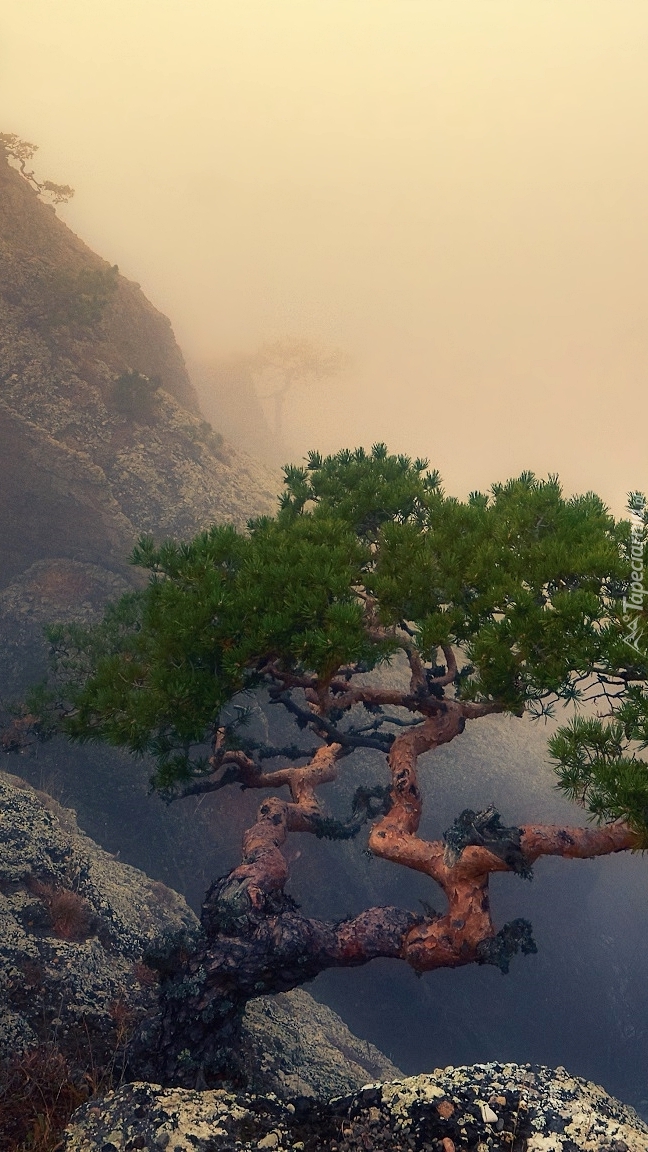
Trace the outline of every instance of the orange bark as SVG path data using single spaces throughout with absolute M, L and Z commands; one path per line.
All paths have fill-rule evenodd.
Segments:
M 281 850 L 289 831 L 309 831 L 312 818 L 321 814 L 315 788 L 336 778 L 336 761 L 341 749 L 341 745 L 333 744 L 318 749 L 310 763 L 303 767 L 287 768 L 265 774 L 257 772 L 252 761 L 246 757 L 247 765 L 240 759 L 241 777 L 248 787 L 276 787 L 288 785 L 291 795 L 291 802 L 277 797 L 269 797 L 259 807 L 256 823 L 245 832 L 243 839 L 243 862 L 229 875 L 232 882 L 245 884 L 253 907 L 260 909 L 268 892 L 282 890 L 288 878 L 288 865 Z
M 399 706 L 423 713 L 424 719 L 395 739 L 388 756 L 392 782 L 390 811 L 373 825 L 368 846 L 375 855 L 428 875 L 439 884 L 449 904 L 445 915 L 418 917 L 404 934 L 400 956 L 418 971 L 461 966 L 482 960 L 483 945 L 497 937 L 490 910 L 489 874 L 514 870 L 512 865 L 486 847 L 467 844 L 454 860 L 443 841 L 424 841 L 417 836 L 422 810 L 422 800 L 417 778 L 418 756 L 451 741 L 463 731 L 466 720 L 501 711 L 500 705 L 443 700 L 431 695 L 423 700 L 407 692 L 359 687 L 351 689 L 343 682 L 334 680 L 331 684 L 308 686 L 314 715 L 325 712 L 329 702 L 345 709 L 360 701 Z M 290 831 L 312 831 L 316 817 L 322 815 L 315 789 L 336 778 L 336 762 L 343 748 L 338 743 L 321 747 L 307 766 L 264 773 L 242 752 L 225 752 L 221 762 L 236 761 L 241 781 L 248 787 L 274 788 L 288 785 L 291 801 L 270 797 L 260 805 L 256 823 L 244 834 L 242 863 L 231 873 L 227 883 L 246 887 L 253 910 L 262 911 L 268 893 L 282 891 L 288 878 L 288 866 L 281 849 Z M 586 828 L 533 825 L 519 827 L 519 855 L 529 867 L 542 855 L 557 855 L 569 858 L 587 858 L 638 847 L 638 838 L 627 825 L 619 824 Z M 352 924 L 338 926 L 338 947 L 349 963 L 367 952 L 367 941 L 352 938 L 360 929 L 361 917 Z M 361 934 L 368 932 L 377 948 L 380 911 L 374 908 Z M 412 685 L 417 681 L 419 670 L 412 661 Z M 393 926 L 390 922 L 389 945 L 393 956 Z M 448 675 L 454 675 L 454 665 L 447 655 Z
M 394 740 L 388 759 L 392 776 L 392 806 L 388 814 L 375 823 L 370 835 L 369 846 L 373 854 L 427 874 L 439 884 L 447 898 L 448 909 L 445 915 L 430 919 L 413 927 L 404 942 L 403 957 L 418 971 L 461 966 L 480 960 L 480 945 L 496 936 L 491 916 L 488 887 L 490 873 L 513 870 L 506 861 L 484 847 L 466 846 L 455 863 L 449 862 L 447 849 L 442 841 L 427 842 L 417 837 L 422 805 L 416 773 L 418 756 L 451 740 L 463 730 L 465 719 L 482 714 L 480 706 L 447 701 L 445 710 Z M 542 855 L 557 855 L 569 858 L 588 858 L 634 848 L 640 844 L 637 835 L 626 825 L 620 823 L 596 828 L 540 826 L 521 826 L 520 848 L 528 866 Z

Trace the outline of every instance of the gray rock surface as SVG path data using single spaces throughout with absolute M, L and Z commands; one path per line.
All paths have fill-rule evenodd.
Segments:
M 198 921 L 181 896 L 107 853 L 79 830 L 74 813 L 18 778 L 0 772 L 0 1060 L 40 1042 L 55 1042 L 72 1065 L 114 1063 L 114 1053 L 125 1054 L 133 1026 L 156 1006 L 156 974 L 140 961 L 149 950 L 160 951 L 184 941 L 189 947 L 199 932 Z M 302 990 L 253 1001 L 246 1011 L 243 1040 L 251 1085 L 263 1091 L 323 1098 L 356 1089 L 370 1078 L 399 1076 L 399 1070 L 374 1047 L 354 1037 L 335 1012 L 317 1003 Z
M 139 1083 L 124 1086 L 104 1100 L 84 1106 L 73 1116 L 64 1141 L 65 1152 L 124 1152 L 130 1149 L 167 1149 L 171 1152 L 249 1152 L 258 1148 L 302 1152 L 358 1152 L 370 1149 L 410 1150 L 420 1152 L 648 1152 L 648 1128 L 635 1113 L 594 1084 L 570 1075 L 562 1067 L 554 1070 L 539 1066 L 492 1063 L 447 1069 L 382 1085 L 369 1085 L 357 1093 L 320 1106 L 283 1105 L 275 1098 L 218 1092 L 192 1092 Z
M 40 1041 L 55 1038 L 62 1052 L 76 1063 L 92 1056 L 98 1061 L 115 1041 L 115 1028 L 155 1007 L 155 978 L 139 961 L 149 948 L 160 949 L 195 938 L 199 924 L 181 896 L 136 869 L 117 861 L 78 830 L 73 813 L 14 777 L 0 773 L 0 1055 L 5 1058 Z
M 385 1080 L 400 1076 L 402 1072 L 373 1045 L 356 1037 L 333 1010 L 316 1001 L 305 991 L 296 989 L 290 992 L 256 999 L 248 1003 L 244 1019 L 244 1037 L 250 1086 L 258 1091 L 273 1092 L 283 1098 L 309 1096 L 324 1099 L 359 1088 L 369 1080 Z

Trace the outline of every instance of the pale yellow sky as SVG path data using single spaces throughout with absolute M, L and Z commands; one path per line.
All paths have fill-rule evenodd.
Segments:
M 295 397 L 288 432 L 300 452 L 384 440 L 395 450 L 427 455 L 458 495 L 519 471 L 559 472 L 569 490 L 594 487 L 620 511 L 628 488 L 648 487 L 646 460 L 648 340 L 648 4 L 643 0 L 130 0 L 3 0 L 0 16 L 0 128 L 38 142 L 38 173 L 77 188 L 76 198 L 58 212 L 90 245 L 134 279 L 169 316 L 187 356 L 218 355 L 291 333 L 344 346 L 355 357 L 352 375 L 321 398 L 311 391 Z

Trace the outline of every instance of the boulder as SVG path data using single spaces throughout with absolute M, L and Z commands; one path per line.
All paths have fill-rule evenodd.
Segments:
M 632 1110 L 606 1094 L 604 1090 L 559 1068 L 554 1070 L 542 1066 L 490 1063 L 446 1069 L 385 1084 L 369 1084 L 358 1092 L 317 1105 L 299 1099 L 284 1105 L 277 1097 L 162 1088 L 144 1082 L 125 1085 L 99 1102 L 87 1104 L 76 1112 L 66 1132 L 63 1146 L 66 1152 L 125 1152 L 131 1149 L 168 1150 L 172 1152 L 240 1152 L 267 1149 L 283 1152 L 359 1152 L 401 1149 L 416 1152 L 648 1152 L 648 1128 Z
M 270 997 L 260 997 L 249 1002 L 244 1016 L 243 1036 L 250 1087 L 261 1092 L 273 1092 L 282 1098 L 307 1097 L 326 1099 L 359 1088 L 369 1080 L 385 1080 L 400 1076 L 402 1072 L 374 1045 L 355 1036 L 336 1013 L 300 988 Z

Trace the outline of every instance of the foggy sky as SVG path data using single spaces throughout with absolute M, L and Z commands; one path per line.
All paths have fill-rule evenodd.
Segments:
M 39 143 L 38 176 L 74 185 L 77 197 L 57 211 L 86 242 L 140 285 L 167 315 L 188 358 L 220 356 L 290 334 L 346 348 L 355 363 L 342 381 L 295 394 L 286 433 L 299 452 L 385 440 L 391 449 L 427 456 L 458 496 L 525 469 L 560 474 L 568 490 L 596 489 L 620 512 L 628 489 L 646 488 L 648 196 L 648 4 L 643 0 L 194 0 L 3 0 L 0 16 L 0 128 Z

